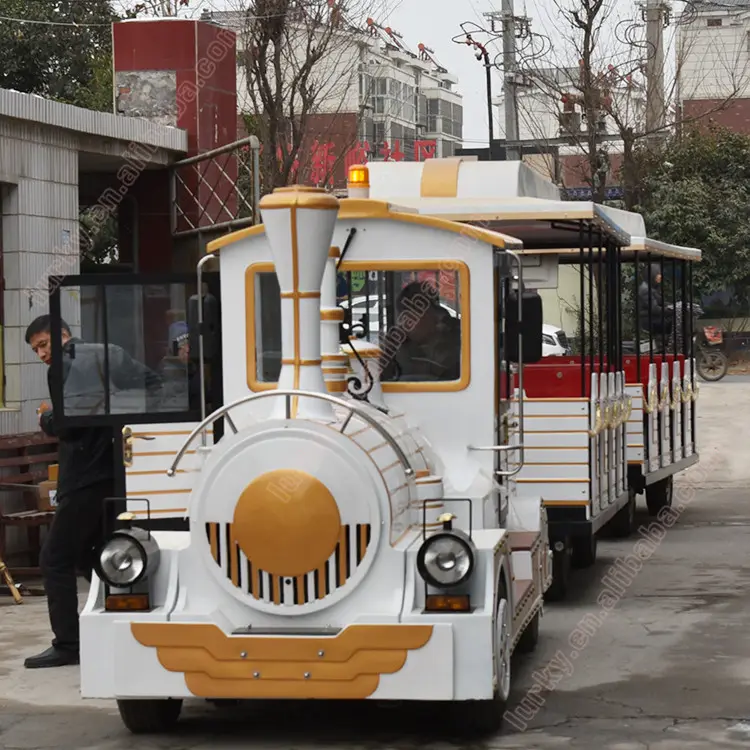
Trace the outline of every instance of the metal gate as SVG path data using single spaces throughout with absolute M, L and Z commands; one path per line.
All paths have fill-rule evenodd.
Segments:
M 208 231 L 232 230 L 259 223 L 258 205 L 260 196 L 259 141 L 254 135 L 238 141 L 175 163 L 171 167 L 171 217 L 172 233 L 174 237 L 186 237 Z

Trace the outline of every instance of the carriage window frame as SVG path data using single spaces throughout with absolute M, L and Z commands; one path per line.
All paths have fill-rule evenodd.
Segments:
M 423 271 L 448 271 L 457 273 L 459 282 L 458 305 L 461 337 L 460 352 L 461 362 L 459 379 L 450 381 L 411 381 L 407 382 L 389 381 L 381 382 L 383 393 L 424 392 L 458 392 L 467 389 L 471 382 L 471 304 L 470 269 L 465 261 L 447 258 L 435 258 L 426 260 L 350 261 L 344 260 L 339 267 L 340 272 L 373 271 L 388 272 Z M 277 389 L 277 382 L 262 381 L 257 378 L 258 359 L 256 353 L 257 302 L 256 285 L 256 276 L 261 273 L 275 272 L 274 263 L 270 261 L 252 263 L 245 270 L 246 365 L 246 379 L 249 390 L 259 392 Z

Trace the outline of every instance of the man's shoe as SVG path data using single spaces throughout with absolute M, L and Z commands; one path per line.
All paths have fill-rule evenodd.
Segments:
M 52 646 L 40 654 L 26 659 L 24 663 L 25 667 L 30 669 L 39 668 L 47 668 L 74 665 L 80 664 L 79 652 L 70 650 L 60 649 Z

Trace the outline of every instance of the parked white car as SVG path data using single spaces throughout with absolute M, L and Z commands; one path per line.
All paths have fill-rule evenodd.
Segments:
M 380 332 L 379 325 L 380 321 L 379 300 L 377 296 L 357 296 L 352 298 L 353 323 L 357 323 L 362 320 L 367 310 L 369 314 L 369 340 L 376 341 Z M 571 353 L 565 332 L 557 326 L 543 324 L 543 357 L 564 356 Z M 441 307 L 452 317 L 457 317 L 457 311 L 442 302 Z M 349 305 L 349 299 L 344 299 L 338 304 L 346 310 Z
M 545 324 L 543 326 L 543 357 L 560 356 L 564 356 L 571 353 L 566 334 L 563 330 L 556 326 Z

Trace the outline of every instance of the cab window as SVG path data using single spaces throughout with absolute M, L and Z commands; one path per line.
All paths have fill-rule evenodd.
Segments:
M 468 371 L 468 364 L 462 361 L 463 354 L 462 343 L 468 335 L 467 321 L 462 315 L 463 307 L 468 305 L 467 290 L 463 290 L 469 272 L 464 268 L 453 270 L 459 264 L 453 263 L 450 270 L 440 269 L 437 263 L 431 268 L 405 268 L 400 264 L 398 270 L 357 268 L 339 274 L 337 281 L 337 304 L 352 315 L 346 315 L 358 337 L 378 345 L 382 350 L 380 378 L 387 390 L 398 390 L 399 383 L 430 383 L 456 386 Z M 281 323 L 279 289 L 275 272 L 260 271 L 255 274 L 254 335 L 254 364 L 255 378 L 260 384 L 277 382 L 281 366 Z

